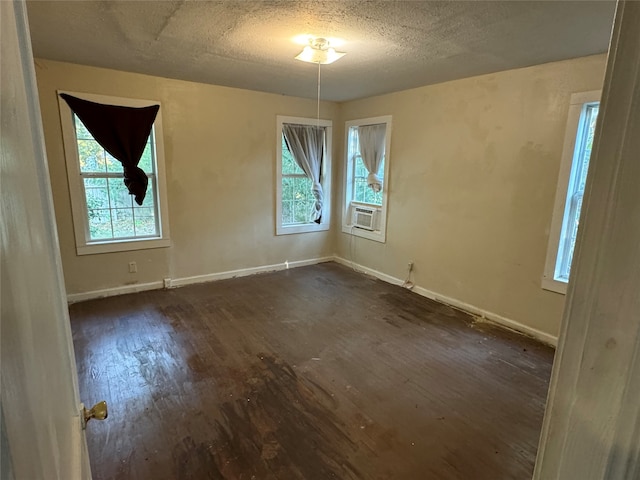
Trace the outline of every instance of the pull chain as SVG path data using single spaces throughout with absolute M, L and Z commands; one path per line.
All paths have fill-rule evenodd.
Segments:
M 317 126 L 319 129 L 320 105 L 320 95 L 321 75 L 321 65 L 322 64 L 318 63 L 318 71 L 317 92 Z

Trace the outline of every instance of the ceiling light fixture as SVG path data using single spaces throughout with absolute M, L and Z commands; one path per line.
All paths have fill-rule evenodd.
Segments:
M 309 63 L 326 64 L 331 64 L 342 57 L 347 53 L 341 52 L 337 52 L 334 48 L 330 46 L 329 41 L 325 38 L 319 37 L 321 38 L 313 38 L 309 39 L 309 45 L 305 46 L 302 52 L 294 58 Z

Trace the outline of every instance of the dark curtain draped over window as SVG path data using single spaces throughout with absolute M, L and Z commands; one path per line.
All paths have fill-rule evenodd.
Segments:
M 159 105 L 137 108 L 97 103 L 77 98 L 67 94 L 59 94 L 79 118 L 98 143 L 111 155 L 123 164 L 124 172 L 124 182 L 130 193 L 135 196 L 135 200 L 138 205 L 142 205 L 147 190 L 148 178 L 144 171 L 137 166 L 144 150 L 157 114 L 159 110 Z

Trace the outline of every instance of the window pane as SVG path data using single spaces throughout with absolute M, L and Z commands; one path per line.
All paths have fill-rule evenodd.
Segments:
M 581 151 L 579 155 L 579 170 L 577 190 L 583 192 L 584 192 L 591 152 L 592 150 L 599 105 L 590 105 L 586 107 L 584 128 L 583 143 Z
M 293 209 L 292 202 L 290 201 L 283 201 L 282 206 L 282 224 L 286 225 L 295 223 L 294 222 L 293 218 Z
M 124 170 L 121 162 L 119 161 L 109 153 L 105 151 L 105 158 L 106 168 L 109 173 L 117 173 L 122 174 Z
M 304 175 L 304 171 L 300 168 L 293 158 L 292 153 L 288 150 L 283 134 L 282 141 L 282 175 L 293 174 L 299 174 Z
M 85 190 L 85 196 L 88 210 L 95 209 L 109 209 L 109 193 L 107 187 L 107 181 L 103 178 L 84 178 Z
M 79 139 L 89 139 L 93 140 L 93 137 L 88 131 L 80 119 L 74 114 L 75 125 L 76 133 L 76 138 Z
M 78 151 L 80 170 L 83 173 L 102 173 L 106 171 L 106 162 L 104 149 L 94 140 L 78 140 Z
M 582 193 L 574 198 L 572 208 L 573 206 L 572 218 L 575 220 L 569 225 L 570 231 L 568 238 L 569 245 L 563 273 L 564 277 L 568 280 L 570 272 L 572 260 L 575 248 L 575 244 L 576 242 L 580 215 L 583 198 Z
M 367 182 L 368 172 L 361 158 L 358 154 L 354 160 L 354 201 L 371 204 L 382 205 L 382 191 L 376 192 L 368 186 Z M 378 177 L 383 181 L 383 189 L 384 187 L 384 157 L 380 166 Z
M 302 223 L 309 223 L 312 210 L 315 204 L 315 198 L 311 190 L 312 186 L 311 180 L 306 177 L 282 177 L 282 221 L 283 225 L 297 224 Z
M 138 165 L 141 169 L 147 173 L 154 173 L 154 168 L 153 155 L 152 140 L 153 132 L 149 138 Z
M 146 193 L 142 206 L 143 207 L 155 208 L 156 197 L 155 186 L 155 177 L 150 176 Z M 137 206 L 137 203 L 134 202 L 134 205 Z
M 155 219 L 153 216 L 149 217 L 138 217 L 136 214 L 135 220 L 135 224 L 136 236 L 157 236 L 157 231 Z
M 133 196 L 129 194 L 129 192 L 124 182 L 123 178 L 119 177 L 120 178 L 109 178 L 108 181 L 110 202 L 109 206 L 112 208 L 121 208 L 132 207 Z
M 131 208 L 127 208 L 125 209 L 112 209 L 111 211 L 113 227 L 113 234 L 114 238 L 118 238 L 135 237 L 135 231 L 133 219 L 133 212 Z
M 111 223 L 111 215 L 109 209 L 88 209 L 90 239 L 93 240 L 109 239 L 113 238 L 113 235 Z
M 155 213 L 155 209 L 144 207 L 136 207 L 133 209 L 134 215 L 136 232 L 136 236 L 156 236 L 158 233 Z

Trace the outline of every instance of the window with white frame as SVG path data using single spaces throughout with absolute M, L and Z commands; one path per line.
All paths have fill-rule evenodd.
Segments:
M 276 189 L 276 235 L 301 233 L 328 230 L 330 221 L 330 197 L 332 121 L 295 117 L 277 116 Z
M 162 142 L 161 112 L 158 113 L 138 166 L 148 176 L 148 187 L 141 206 L 136 203 L 124 182 L 123 166 L 100 145 L 64 100 L 59 97 L 59 102 L 76 242 L 77 255 L 153 248 L 169 246 L 169 238 L 165 183 L 164 178 L 164 156 Z M 69 93 L 77 98 L 103 104 L 133 107 L 142 107 L 159 104 L 156 102 L 98 95 Z
M 391 126 L 391 116 L 381 116 L 346 122 L 346 166 L 344 186 L 344 196 L 342 232 L 381 242 L 386 242 L 386 215 L 388 199 L 388 181 Z
M 582 203 L 586 183 L 599 108 L 600 91 L 572 94 L 558 184 L 551 227 L 543 281 L 543 288 L 565 294 L 569 279 L 577 234 Z

